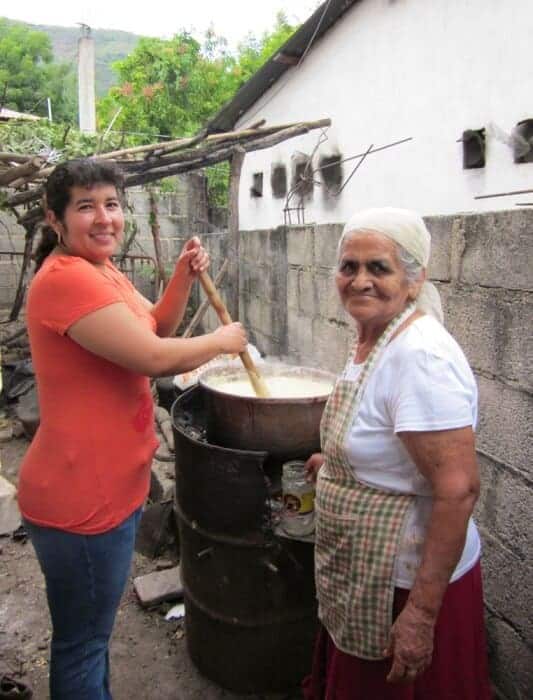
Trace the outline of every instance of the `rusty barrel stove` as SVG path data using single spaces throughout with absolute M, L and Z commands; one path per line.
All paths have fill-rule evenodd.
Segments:
M 230 395 L 210 388 L 206 380 L 218 370 L 214 368 L 203 375 L 198 386 L 188 390 L 177 399 L 172 408 L 176 461 L 176 509 L 180 534 L 181 567 L 186 607 L 186 634 L 189 653 L 194 663 L 204 675 L 229 690 L 242 693 L 277 692 L 294 688 L 309 671 L 317 620 L 313 567 L 313 547 L 311 543 L 276 535 L 271 510 L 272 496 L 278 490 L 282 463 L 290 459 L 306 458 L 319 448 L 319 422 L 326 400 L 325 396 L 302 399 L 261 399 Z M 331 380 L 333 375 L 322 371 L 291 368 L 296 375 Z M 241 371 L 224 369 L 228 376 Z

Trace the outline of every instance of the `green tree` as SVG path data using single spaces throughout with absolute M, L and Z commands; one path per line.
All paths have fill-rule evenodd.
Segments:
M 113 129 L 142 133 L 144 142 L 148 138 L 187 136 L 193 134 L 213 116 L 269 57 L 284 43 L 294 30 L 283 13 L 279 13 L 273 30 L 258 37 L 251 34 L 239 45 L 236 55 L 229 52 L 226 40 L 210 29 L 201 44 L 184 30 L 169 40 L 145 38 L 141 40 L 133 52 L 125 59 L 113 65 L 119 76 L 120 85 L 110 89 L 107 96 L 98 103 L 98 127 L 104 131 L 118 112 Z
M 286 42 L 296 29 L 296 27 L 290 24 L 286 15 L 282 10 L 277 15 L 275 25 L 272 31 L 263 33 L 263 36 L 258 37 L 252 33 L 248 34 L 245 40 L 239 44 L 238 51 L 237 61 L 234 71 L 235 80 L 234 89 L 237 89 L 246 81 Z
M 119 109 L 121 109 L 113 128 L 131 132 L 142 132 L 147 137 L 156 139 L 160 136 L 174 136 L 189 135 L 197 131 L 223 101 L 223 83 L 221 79 L 231 59 L 222 51 L 217 52 L 217 45 L 223 46 L 223 40 L 218 40 L 213 34 L 207 37 L 207 56 L 203 53 L 201 44 L 188 33 L 184 31 L 169 40 L 147 38 L 141 39 L 135 50 L 125 59 L 113 65 L 120 78 L 120 85 L 111 89 L 107 97 L 100 101 L 98 108 L 99 128 L 105 129 Z
M 71 67 L 66 64 L 57 64 L 53 62 L 53 56 L 49 37 L 43 32 L 31 30 L 22 25 L 0 18 L 0 106 L 19 111 L 33 113 L 39 116 L 48 116 L 46 100 L 49 96 L 52 104 L 53 118 L 62 121 L 72 121 L 76 114 L 76 94 L 75 79 Z
M 169 40 L 149 38 L 141 39 L 133 52 L 125 59 L 114 64 L 120 83 L 111 89 L 106 97 L 99 101 L 97 110 L 99 131 L 105 131 L 111 123 L 114 131 L 139 135 L 139 142 L 157 141 L 162 137 L 173 138 L 195 134 L 220 109 L 267 59 L 287 40 L 296 28 L 289 24 L 284 13 L 279 13 L 273 30 L 258 37 L 250 33 L 234 53 L 229 52 L 226 40 L 215 33 L 213 29 L 208 30 L 202 44 L 184 30 Z M 227 181 L 227 168 L 222 165 L 214 169 L 208 169 L 210 201 L 223 205 Z

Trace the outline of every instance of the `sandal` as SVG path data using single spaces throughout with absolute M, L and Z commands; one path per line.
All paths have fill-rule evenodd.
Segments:
M 0 678 L 0 700 L 29 700 L 33 697 L 33 693 L 29 686 L 6 675 L 2 675 Z

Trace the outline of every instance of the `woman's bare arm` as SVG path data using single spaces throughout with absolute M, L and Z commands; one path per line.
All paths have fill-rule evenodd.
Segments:
M 162 376 L 180 373 L 194 369 L 222 353 L 241 353 L 246 347 L 246 335 L 241 323 L 233 323 L 227 326 L 222 326 L 212 333 L 187 339 L 175 338 L 160 338 L 143 325 L 125 303 L 115 303 L 93 312 L 87 315 L 72 325 L 67 332 L 70 338 L 87 350 L 124 368 L 148 376 Z
M 479 477 L 475 449 L 474 434 L 471 427 L 450 430 L 426 432 L 403 432 L 399 436 L 416 465 L 431 485 L 433 502 L 422 555 L 422 560 L 407 602 L 394 624 L 391 633 L 391 645 L 388 651 L 394 655 L 393 665 L 388 678 L 391 682 L 406 680 L 410 681 L 430 664 L 432 651 L 434 625 L 449 581 L 463 550 L 468 522 L 479 493 Z
M 198 237 L 192 237 L 184 246 L 176 263 L 174 272 L 161 298 L 154 306 L 146 300 L 150 311 L 157 323 L 157 334 L 161 337 L 167 337 L 174 336 L 177 329 L 183 318 L 193 284 L 199 273 L 206 270 L 209 264 L 209 256 L 202 246 Z

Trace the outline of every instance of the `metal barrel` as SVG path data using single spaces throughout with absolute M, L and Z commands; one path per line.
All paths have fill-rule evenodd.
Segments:
M 185 623 L 189 654 L 200 672 L 223 687 L 238 693 L 261 693 L 278 692 L 295 688 L 310 669 L 313 643 L 317 625 L 312 544 L 275 536 L 271 528 L 269 484 L 263 469 L 269 453 L 220 447 L 206 442 L 207 413 L 203 391 L 194 387 L 178 398 L 172 407 L 176 461 L 176 510 L 180 533 L 181 570 L 184 587 L 186 612 Z

